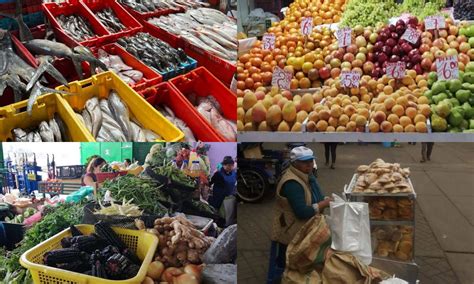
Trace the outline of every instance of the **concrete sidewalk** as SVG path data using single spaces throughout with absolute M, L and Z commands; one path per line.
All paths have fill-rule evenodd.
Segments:
M 474 284 L 474 213 L 474 144 L 447 143 L 443 144 L 435 144 L 430 163 L 420 163 L 421 153 L 421 145 L 402 144 L 400 148 L 385 148 L 380 144 L 360 145 L 354 144 L 338 145 L 336 169 L 332 170 L 324 166 L 324 147 L 321 143 L 308 144 L 315 152 L 318 159 L 318 181 L 325 194 L 341 193 L 345 184 L 349 182 L 357 166 L 363 164 L 368 164 L 377 158 L 381 158 L 388 162 L 398 162 L 404 167 L 410 167 L 412 180 L 417 196 L 415 243 L 415 261 L 419 266 L 419 279 L 421 283 L 461 283 Z M 238 275 L 239 283 L 266 283 L 270 243 L 270 229 L 273 205 L 273 198 L 269 197 L 259 204 L 239 204 L 238 215 Z M 264 149 L 282 149 L 285 145 L 281 143 L 270 144 L 265 142 Z

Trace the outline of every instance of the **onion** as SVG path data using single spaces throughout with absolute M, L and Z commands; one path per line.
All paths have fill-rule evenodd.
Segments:
M 180 275 L 184 273 L 181 269 L 174 267 L 169 267 L 165 269 L 161 276 L 161 280 L 165 282 L 172 283 L 174 278 L 175 277 Z
M 203 267 L 202 265 L 188 264 L 184 267 L 184 272 L 188 274 L 193 275 L 198 279 L 200 279 L 201 278 L 201 274 Z
M 199 284 L 199 281 L 197 277 L 193 275 L 184 273 L 184 274 L 181 275 L 173 278 L 173 284 Z
M 150 264 L 147 271 L 147 276 L 153 279 L 154 280 L 159 280 L 164 270 L 164 265 L 162 262 L 158 261 L 155 261 L 151 263 Z

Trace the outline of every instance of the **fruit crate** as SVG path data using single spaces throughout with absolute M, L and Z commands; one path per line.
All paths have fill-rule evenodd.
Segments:
M 43 3 L 42 5 L 44 13 L 53 28 L 57 40 L 71 47 L 76 46 L 80 44 L 86 46 L 97 46 L 105 42 L 105 41 L 110 34 L 103 24 L 96 19 L 94 14 L 81 2 L 76 0 L 60 3 L 51 2 L 53 3 Z M 95 37 L 78 42 L 74 39 L 64 30 L 56 19 L 56 17 L 63 15 L 68 16 L 74 14 L 83 17 L 91 26 L 93 31 L 96 35 Z
M 77 81 L 69 83 L 69 89 L 65 86 L 60 86 L 55 89 L 65 91 L 69 91 L 73 95 L 65 95 L 63 99 L 76 111 L 82 111 L 87 100 L 95 96 L 100 99 L 107 98 L 111 89 L 115 90 L 121 99 L 127 106 L 130 113 L 130 118 L 139 122 L 141 126 L 150 130 L 161 136 L 167 142 L 183 141 L 184 135 L 177 127 L 172 124 L 155 109 L 150 105 L 128 85 L 124 82 L 115 74 L 111 71 L 107 71 L 81 81 Z M 88 139 L 82 142 L 90 142 L 95 140 L 90 132 L 86 130 Z
M 52 193 L 56 195 L 63 194 L 64 190 L 64 183 L 60 182 L 52 182 L 46 181 L 42 181 L 38 183 L 39 187 L 38 189 L 39 193 L 43 193 L 43 198 L 46 198 L 46 193 Z
M 236 64 L 220 58 L 208 52 L 201 48 L 191 44 L 185 41 L 185 47 L 184 49 L 187 54 L 198 61 L 198 67 L 204 67 L 212 72 L 214 76 L 215 76 L 227 86 L 230 86 L 233 77 L 237 69 Z
M 106 8 L 111 8 L 117 17 L 120 21 L 125 27 L 125 29 L 121 31 L 116 33 L 112 31 L 108 31 L 111 35 L 106 37 L 106 42 L 111 42 L 123 36 L 142 30 L 143 26 L 139 22 L 139 21 L 132 16 L 126 9 L 114 0 L 82 0 L 83 4 L 87 7 L 99 22 L 101 22 L 95 14 L 98 11 L 100 11 Z
M 0 141 L 13 141 L 14 137 L 13 138 L 12 130 L 16 128 L 20 128 L 24 129 L 39 125 L 41 121 L 52 119 L 56 113 L 58 114 L 65 124 L 69 141 L 79 142 L 88 141 L 89 136 L 88 131 L 77 119 L 72 109 L 60 95 L 56 94 L 48 94 L 39 97 L 35 103 L 34 103 L 31 116 L 26 112 L 27 100 L 26 100 L 0 108 Z
M 68 228 L 25 252 L 20 259 L 20 264 L 29 270 L 35 284 L 63 283 L 76 284 L 91 284 L 96 283 L 100 284 L 115 283 L 140 284 L 146 277 L 148 266 L 152 262 L 158 243 L 158 238 L 154 235 L 144 231 L 124 229 L 123 228 L 113 227 L 113 229 L 127 246 L 129 248 L 136 253 L 138 257 L 142 262 L 138 274 L 133 278 L 121 281 L 109 280 L 47 266 L 43 262 L 43 255 L 47 252 L 56 249 L 61 248 L 61 240 L 65 237 L 71 236 L 70 228 Z M 75 225 L 84 235 L 91 235 L 94 231 L 94 225 Z
M 96 175 L 98 184 L 99 183 L 101 183 L 107 180 L 114 179 L 114 178 L 119 176 L 123 176 L 127 174 L 127 171 L 120 171 L 116 172 L 105 172 L 97 173 Z
M 134 69 L 143 73 L 143 77 L 140 81 L 135 84 L 129 85 L 135 90 L 158 84 L 158 83 L 162 82 L 163 79 L 161 75 L 146 65 L 141 61 L 126 51 L 119 45 L 115 43 L 112 43 L 99 47 L 111 55 L 118 55 L 126 65 L 130 66 Z M 90 68 L 89 64 L 85 64 L 86 66 L 86 74 L 90 74 Z M 99 48 L 94 48 L 93 51 L 94 54 L 97 58 L 97 53 Z
M 190 95 L 194 94 L 198 97 L 212 96 L 217 100 L 220 105 L 224 117 L 235 122 L 237 118 L 236 108 L 237 109 L 237 96 L 204 67 L 200 67 L 195 70 L 185 75 L 174 78 L 170 82 L 177 90 L 187 98 L 187 102 L 190 107 L 194 107 L 189 100 Z M 225 141 L 227 140 L 220 134 L 222 140 Z
M 197 140 L 208 142 L 224 142 L 220 136 L 206 120 L 198 113 L 196 109 L 188 104 L 187 99 L 168 82 L 164 82 L 160 84 L 152 87 L 157 91 L 154 95 L 147 96 L 147 90 L 142 90 L 138 92 L 141 95 L 153 106 L 163 104 L 170 108 L 175 114 L 179 118 L 184 121 L 194 134 Z

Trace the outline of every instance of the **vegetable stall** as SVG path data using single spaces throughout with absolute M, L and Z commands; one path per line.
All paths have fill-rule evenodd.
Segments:
M 127 166 L 119 162 L 111 162 L 101 166 L 101 172 L 97 173 L 97 188 L 95 196 L 92 187 L 84 186 L 71 193 L 44 192 L 34 191 L 27 195 L 13 189 L 0 196 L 1 232 L 0 283 L 48 283 L 53 278 L 62 281 L 84 281 L 105 283 L 120 280 L 124 283 L 236 283 L 237 222 L 229 222 L 227 216 L 206 201 L 212 196 L 211 170 L 217 167 L 211 148 L 216 144 L 158 143 L 152 145 L 142 166 L 136 161 Z M 85 162 L 94 165 L 95 156 Z M 54 179 L 55 184 L 63 182 Z

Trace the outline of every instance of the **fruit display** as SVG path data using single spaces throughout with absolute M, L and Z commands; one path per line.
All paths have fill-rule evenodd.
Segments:
M 456 0 L 454 0 L 454 4 L 453 6 L 454 10 L 453 14 L 454 14 L 455 19 L 462 20 L 474 20 L 474 2 L 470 1 Z
M 413 259 L 414 245 L 413 241 L 414 227 L 412 226 L 392 226 L 389 225 L 385 226 L 377 226 L 373 227 L 371 232 L 373 245 L 371 246 L 374 248 L 373 255 L 377 257 L 384 257 L 401 261 L 408 261 Z
M 446 81 L 437 79 L 436 73 L 430 73 L 430 89 L 423 94 L 427 97 L 432 106 L 433 114 L 431 118 L 433 131 L 438 132 L 442 132 L 446 131 L 454 133 L 463 132 L 474 132 L 474 62 L 470 62 L 466 65 L 465 72 L 460 71 L 459 79 L 453 79 Z
M 381 159 L 377 159 L 369 165 L 362 165 L 357 168 L 357 179 L 353 189 L 352 190 L 353 193 L 368 193 L 385 194 L 408 193 L 412 193 L 413 189 L 408 180 L 410 173 L 410 168 L 401 168 L 399 163 L 386 163 Z
M 368 198 L 369 209 L 370 219 L 375 220 L 412 220 L 414 217 L 414 201 L 408 198 L 404 197 L 399 198 L 395 197 L 375 197 L 371 198 Z

